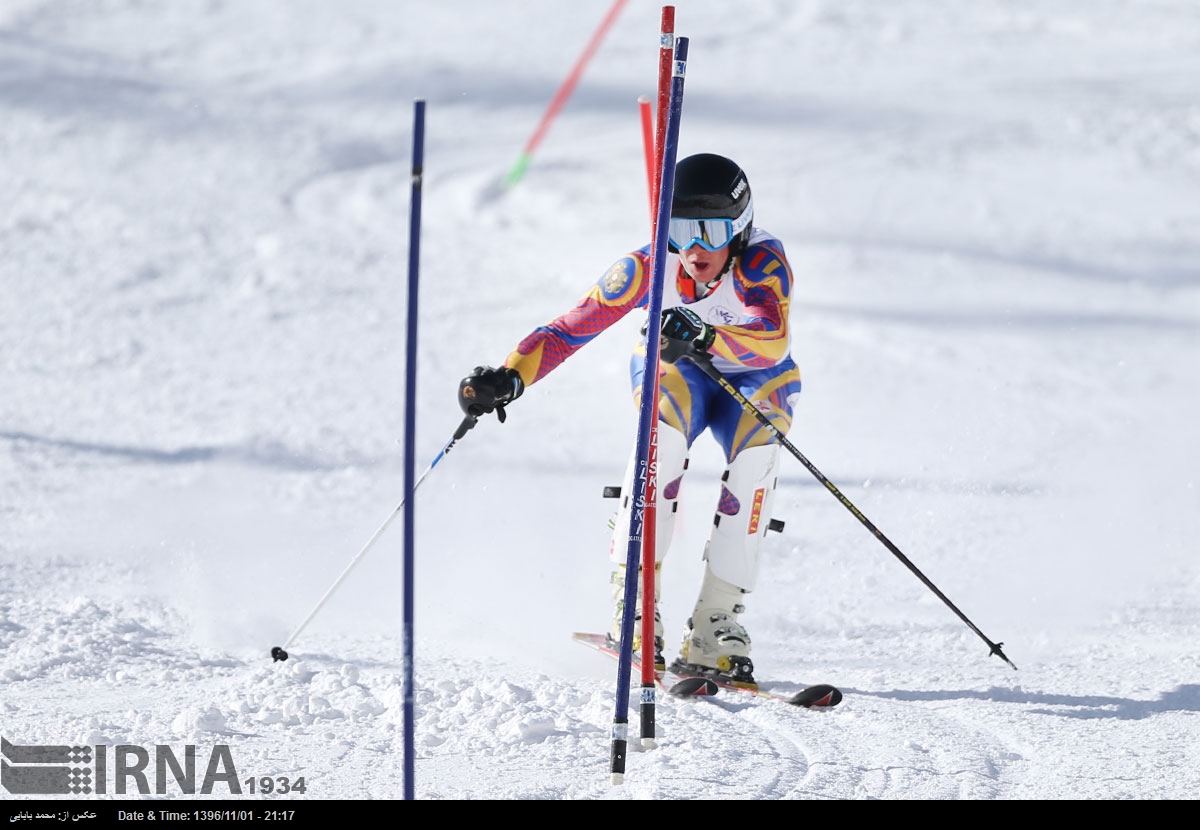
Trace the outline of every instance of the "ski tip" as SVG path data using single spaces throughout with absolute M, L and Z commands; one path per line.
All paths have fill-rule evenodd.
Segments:
M 839 704 L 842 700 L 843 696 L 840 690 L 829 684 L 820 684 L 803 689 L 791 698 L 788 702 L 795 705 L 807 708 L 830 708 Z
M 707 678 L 697 677 L 690 677 L 679 680 L 668 689 L 668 694 L 676 696 L 713 696 L 718 693 L 719 687 L 715 682 Z

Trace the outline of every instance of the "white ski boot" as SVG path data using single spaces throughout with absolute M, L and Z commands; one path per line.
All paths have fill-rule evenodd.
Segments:
M 671 671 L 682 675 L 707 676 L 719 681 L 748 688 L 758 688 L 753 676 L 753 664 L 750 658 L 751 642 L 749 634 L 737 618 L 746 609 L 741 601 L 744 592 L 740 588 L 720 579 L 706 565 L 704 581 L 699 599 L 685 630 L 679 657 L 671 666 Z
M 625 568 L 621 566 L 611 574 L 615 614 L 606 640 L 612 648 L 619 648 L 624 614 Z M 655 668 L 660 671 L 665 669 L 663 626 L 657 598 L 660 594 L 658 579 L 660 569 L 656 567 L 655 574 L 654 649 Z M 632 652 L 641 651 L 643 607 L 642 609 L 643 586 L 639 578 L 632 644 Z

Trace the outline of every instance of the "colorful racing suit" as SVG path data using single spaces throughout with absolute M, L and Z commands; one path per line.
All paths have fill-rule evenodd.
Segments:
M 780 240 L 756 228 L 747 247 L 707 296 L 698 299 L 677 255 L 667 256 L 661 307 L 686 306 L 716 329 L 716 340 L 710 350 L 713 365 L 785 434 L 790 427 L 794 403 L 801 387 L 799 372 L 791 357 L 788 318 L 793 277 Z M 644 309 L 648 304 L 651 253 L 648 245 L 616 261 L 571 310 L 529 334 L 507 358 L 505 365 L 518 371 L 526 386 L 536 383 L 583 346 L 635 309 Z M 704 430 L 709 428 L 731 462 L 743 449 L 772 443 L 772 433 L 741 407 L 740 403 L 688 360 L 660 364 L 659 419 L 686 435 L 688 448 Z M 630 366 L 634 401 L 640 403 L 646 344 L 644 335 L 634 351 Z

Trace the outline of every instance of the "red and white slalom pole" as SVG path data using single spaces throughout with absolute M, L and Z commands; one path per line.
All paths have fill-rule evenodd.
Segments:
M 638 580 L 630 577 L 638 570 L 644 532 L 653 526 L 646 517 L 646 485 L 651 477 L 649 465 L 650 436 L 658 418 L 656 387 L 660 357 L 659 327 L 662 310 L 662 291 L 667 251 L 667 234 L 656 232 L 648 299 L 648 328 L 637 445 L 638 466 L 632 496 L 631 524 L 627 558 L 620 652 L 618 659 L 618 687 L 612 734 L 611 761 L 611 780 L 613 784 L 623 783 L 628 746 L 628 715 L 632 649 Z M 688 38 L 677 38 L 675 45 L 670 94 L 662 161 L 656 228 L 665 228 L 669 221 L 687 56 Z M 653 613 L 643 608 L 643 619 L 650 618 L 650 639 L 643 642 L 644 653 L 652 655 L 647 662 L 653 663 Z M 651 582 L 643 590 L 643 598 L 653 600 L 652 582 L 653 564 L 644 576 L 651 576 Z
M 522 177 L 537 147 L 544 137 L 553 121 L 567 101 L 578 83 L 591 58 L 598 49 L 606 34 L 615 22 L 627 0 L 614 0 L 613 4 L 603 20 L 594 32 L 574 66 L 553 97 L 536 129 L 527 142 L 513 167 L 505 178 L 505 184 L 511 187 Z
M 653 366 L 653 393 L 649 404 L 643 399 L 643 407 L 652 406 L 655 412 L 650 428 L 645 517 L 641 570 L 642 582 L 641 682 L 642 690 L 640 716 L 642 746 L 653 747 L 656 743 L 656 675 L 655 660 L 657 549 L 658 451 L 658 436 L 659 422 L 657 410 L 660 391 L 658 361 Z M 652 270 L 657 266 L 659 221 L 658 211 L 661 194 L 662 171 L 672 82 L 674 54 L 674 6 L 663 6 L 660 23 L 660 48 L 657 101 L 658 115 L 651 163 L 647 166 L 651 173 L 650 186 L 651 200 L 656 212 L 651 225 L 651 237 L 654 243 L 655 259 L 651 264 Z M 669 222 L 670 200 L 668 196 L 667 217 Z M 647 373 L 651 370 L 647 354 Z
M 651 107 L 651 100 L 644 96 L 639 96 L 638 100 L 639 112 L 642 130 L 648 189 L 649 207 L 649 217 L 652 230 L 656 220 L 657 206 L 654 184 L 656 178 L 655 169 L 656 155 L 654 133 L 654 117 Z

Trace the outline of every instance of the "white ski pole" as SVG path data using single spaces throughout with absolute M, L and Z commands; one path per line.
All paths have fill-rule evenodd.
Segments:
M 441 450 L 413 485 L 412 492 L 405 495 L 405 497 L 353 558 L 305 619 L 297 627 L 283 646 L 272 647 L 271 656 L 276 661 L 286 661 L 289 656 L 286 650 L 292 645 L 300 634 L 337 589 L 349 573 L 373 546 L 393 520 L 401 513 L 405 504 L 432 470 L 449 452 L 456 442 L 475 426 L 477 419 L 472 416 L 467 416 L 455 432 L 453 436 Z

